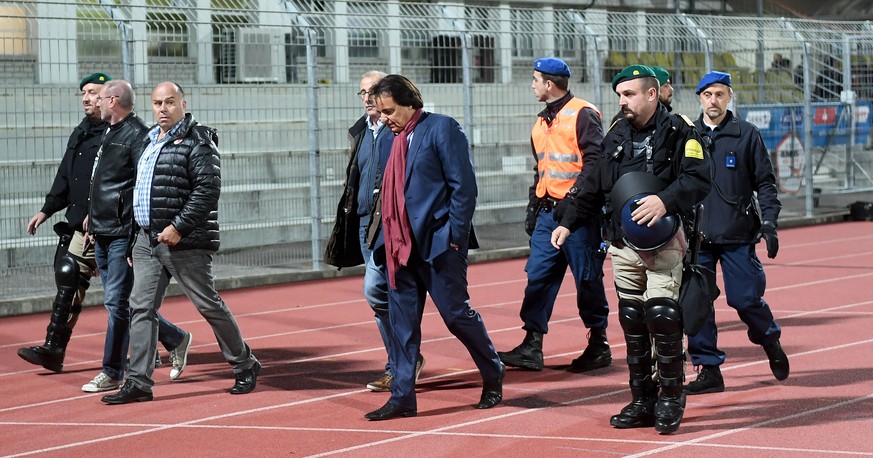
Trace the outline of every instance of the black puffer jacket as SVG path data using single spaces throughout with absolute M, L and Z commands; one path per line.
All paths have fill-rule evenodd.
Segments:
M 94 173 L 91 181 L 88 232 L 97 236 L 125 237 L 130 233 L 133 216 L 133 190 L 136 176 L 135 171 L 136 165 L 146 143 L 148 128 L 144 122 L 132 112 L 127 117 L 108 128 L 103 138 Z
M 181 241 L 170 250 L 201 249 L 217 251 L 219 247 L 218 203 L 221 185 L 220 163 L 217 145 L 218 138 L 215 130 L 197 123 L 189 112 L 180 122 L 179 128 L 175 135 L 166 141 L 155 164 L 154 175 L 151 188 L 149 233 L 151 245 L 156 247 L 158 234 L 171 224 L 182 234 Z

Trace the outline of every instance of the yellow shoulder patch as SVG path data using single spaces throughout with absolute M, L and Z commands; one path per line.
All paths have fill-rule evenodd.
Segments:
M 695 139 L 689 139 L 685 145 L 685 150 L 684 155 L 688 158 L 692 158 L 702 160 L 704 159 L 702 145 Z
M 616 125 L 619 120 L 615 120 L 609 127 L 607 130 L 607 132 L 611 131 L 612 128 Z
M 685 115 L 683 114 L 679 114 L 686 123 L 690 126 L 694 126 L 694 124 L 692 120 Z

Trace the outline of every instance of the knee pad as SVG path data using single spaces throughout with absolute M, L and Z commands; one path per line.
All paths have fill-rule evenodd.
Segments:
M 59 258 L 55 266 L 55 280 L 58 292 L 57 293 L 56 302 L 64 304 L 68 308 L 72 305 L 79 285 L 79 266 L 75 259 L 68 255 Z
M 646 311 L 646 322 L 651 333 L 661 335 L 672 335 L 678 333 L 681 335 L 683 331 L 682 324 L 682 316 L 680 307 L 674 300 L 664 297 L 659 297 L 655 298 L 651 298 L 645 303 Z
M 59 258 L 55 264 L 55 279 L 57 287 L 65 287 L 74 289 L 78 288 L 80 279 L 79 275 L 80 271 L 78 262 L 73 257 L 68 255 L 64 255 Z
M 642 334 L 646 332 L 646 316 L 644 306 L 641 302 L 635 300 L 625 299 L 619 299 L 618 307 L 619 313 L 619 321 L 626 334 Z

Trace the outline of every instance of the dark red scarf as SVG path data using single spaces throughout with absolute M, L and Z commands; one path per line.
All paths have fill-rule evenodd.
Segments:
M 416 126 L 422 114 L 422 109 L 417 109 L 402 131 L 394 137 L 390 154 L 384 174 L 382 190 L 382 225 L 386 254 L 386 261 L 389 279 L 389 285 L 392 289 L 396 289 L 395 275 L 401 266 L 406 266 L 410 257 L 412 246 L 412 234 L 405 203 L 405 176 L 407 164 L 408 138 Z

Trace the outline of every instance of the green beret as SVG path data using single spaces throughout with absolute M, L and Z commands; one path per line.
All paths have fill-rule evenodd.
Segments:
M 651 66 L 652 69 L 661 86 L 665 84 L 670 81 L 670 73 L 665 69 L 659 66 Z
M 635 64 L 627 67 L 620 71 L 612 80 L 612 88 L 615 92 L 617 85 L 625 81 L 646 77 L 658 78 L 652 68 L 644 65 Z
M 111 77 L 101 72 L 97 72 L 85 77 L 80 83 L 79 89 L 82 90 L 84 86 L 91 83 L 98 84 L 103 84 L 111 80 Z

